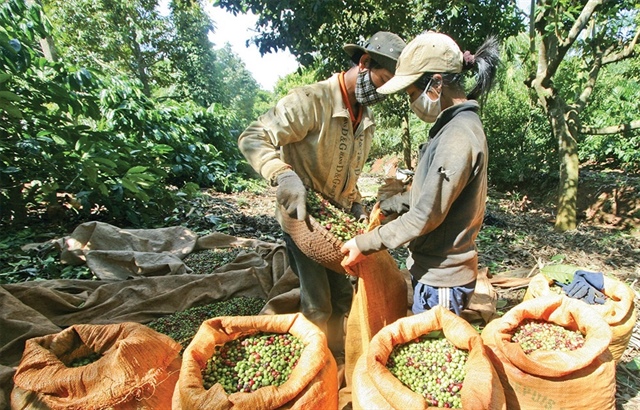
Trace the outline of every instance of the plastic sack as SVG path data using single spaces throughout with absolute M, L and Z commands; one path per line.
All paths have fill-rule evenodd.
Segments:
M 603 292 L 607 297 L 603 305 L 588 305 L 596 311 L 612 329 L 612 340 L 609 347 L 615 361 L 619 362 L 623 355 L 632 336 L 637 317 L 634 301 L 635 296 L 633 290 L 623 282 L 605 275 L 604 278 L 604 288 Z M 554 294 L 551 288 L 554 280 L 545 275 L 544 272 L 536 275 L 532 278 L 523 300 L 527 300 L 541 296 L 546 295 Z M 579 268 L 573 267 L 574 271 Z
M 183 354 L 180 376 L 175 388 L 172 401 L 174 410 L 217 409 L 236 409 L 259 410 L 287 408 L 288 409 L 309 409 L 328 410 L 337 409 L 338 400 L 337 371 L 336 362 L 328 348 L 324 333 L 301 314 L 297 314 L 223 317 L 214 318 L 204 322 Z M 258 333 L 288 333 L 300 339 L 305 346 L 297 363 L 286 382 L 279 386 L 264 386 L 252 392 L 239 392 L 227 394 L 221 384 L 217 383 L 207 390 L 203 386 L 202 370 L 215 351 L 215 347 L 242 337 Z
M 428 406 L 423 396 L 414 392 L 397 379 L 386 367 L 387 361 L 395 345 L 407 343 L 434 330 L 441 330 L 445 338 L 458 348 L 468 350 L 469 354 L 465 367 L 466 374 L 461 392 L 462 405 L 464 409 L 473 410 L 506 409 L 504 394 L 496 371 L 493 367 L 479 334 L 468 322 L 441 306 L 437 306 L 422 313 L 400 319 L 382 329 L 372 338 L 367 350 L 357 362 L 353 377 L 353 409 L 396 409 L 400 410 L 435 409 Z
M 173 390 L 179 374 L 181 346 L 170 338 L 138 323 L 123 323 L 110 325 L 74 325 L 59 333 L 27 340 L 22 359 L 14 376 L 14 388 L 11 395 L 11 409 L 76 409 L 81 410 L 104 409 L 170 409 Z M 102 355 L 98 360 L 80 367 L 68 367 L 75 359 L 84 357 L 93 352 Z
M 483 341 L 490 350 L 490 356 L 499 375 L 502 383 L 509 410 L 544 409 L 596 409 L 603 410 L 615 408 L 615 363 L 608 348 L 612 335 L 611 329 L 600 315 L 583 302 L 560 295 L 547 295 L 525 301 L 515 306 L 501 317 L 490 322 L 482 332 Z M 572 351 L 538 350 L 525 354 L 520 344 L 510 341 L 515 330 L 525 319 L 539 319 L 562 326 L 569 330 L 578 330 L 585 336 L 585 342 L 582 347 Z
M 396 262 L 388 251 L 380 251 L 369 255 L 362 261 L 351 268 L 358 278 L 351 308 L 347 320 L 345 347 L 345 378 L 346 386 L 340 390 L 340 409 L 347 405 L 351 402 L 352 378 L 356 363 L 366 349 L 373 336 L 385 326 L 407 316 L 409 306 L 408 293 L 408 272 L 404 273 L 398 267 Z M 377 203 L 371 214 L 369 229 L 379 224 L 381 216 Z

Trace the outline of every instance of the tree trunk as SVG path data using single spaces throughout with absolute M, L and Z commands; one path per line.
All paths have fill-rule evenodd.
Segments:
M 134 70 L 137 71 L 137 78 L 141 81 L 143 88 L 143 94 L 148 97 L 152 96 L 151 95 L 151 90 L 149 82 L 149 77 L 147 73 L 147 69 L 140 44 L 135 40 L 135 33 L 130 36 L 132 50 L 136 64 Z
M 53 62 L 58 62 L 58 56 L 53 39 L 50 35 L 45 37 L 40 39 L 40 43 L 43 54 L 46 59 Z M 40 0 L 26 0 L 26 4 L 30 6 L 37 4 L 42 8 L 42 4 Z
M 46 59 L 53 62 L 57 62 L 59 58 L 54 44 L 52 36 L 48 36 L 40 40 L 40 44 L 44 55 Z
M 566 120 L 570 117 L 570 112 L 569 108 L 559 101 L 548 101 L 549 107 L 549 114 L 552 130 L 558 141 L 560 165 L 560 179 L 558 187 L 558 192 L 557 213 L 554 228 L 557 231 L 563 231 L 572 230 L 577 227 L 577 203 L 579 172 L 578 143 L 575 136 L 576 130 L 571 121 Z
M 406 169 L 412 170 L 412 164 L 411 157 L 412 153 L 411 144 L 411 138 L 409 124 L 409 116 L 407 112 L 405 112 L 402 117 L 402 123 L 401 128 L 402 136 L 401 138 L 402 142 L 403 156 Z

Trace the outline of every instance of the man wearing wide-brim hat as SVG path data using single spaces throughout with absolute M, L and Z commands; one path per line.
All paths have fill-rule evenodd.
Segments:
M 306 190 L 312 189 L 357 218 L 366 218 L 366 212 L 361 204 L 361 195 L 356 185 L 369 153 L 375 127 L 372 112 L 369 107 L 385 98 L 375 91 L 393 76 L 397 59 L 406 43 L 394 33 L 381 31 L 373 35 L 363 45 L 348 44 L 343 47 L 355 65 L 345 72 L 336 73 L 328 79 L 292 90 L 271 109 L 251 124 L 241 135 L 238 142 L 240 150 L 254 169 L 273 185 L 277 186 L 276 197 L 277 202 L 276 215 L 284 231 L 290 265 L 300 280 L 300 312 L 327 333 L 329 346 L 336 357 L 342 356 L 344 349 L 344 317 L 350 308 L 353 290 L 349 279 L 344 275 L 325 268 L 305 255 L 286 232 L 283 222 L 283 214 L 302 221 L 307 217 L 306 204 Z

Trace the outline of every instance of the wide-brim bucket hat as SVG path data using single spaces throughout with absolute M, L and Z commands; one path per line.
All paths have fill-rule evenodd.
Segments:
M 370 37 L 364 45 L 352 44 L 347 44 L 342 47 L 356 65 L 363 53 L 369 54 L 373 60 L 392 73 L 395 73 L 397 61 L 406 44 L 404 40 L 394 33 L 383 31 L 379 31 Z

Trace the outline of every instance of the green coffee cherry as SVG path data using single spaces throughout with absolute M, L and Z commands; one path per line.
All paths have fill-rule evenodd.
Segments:
M 89 364 L 94 362 L 98 360 L 103 356 L 95 352 L 91 352 L 91 353 L 85 356 L 80 357 L 76 358 L 69 363 L 68 367 L 81 367 Z
M 340 240 L 345 242 L 355 236 L 366 232 L 367 225 L 363 222 L 359 222 L 351 215 L 343 211 L 332 204 L 319 193 L 311 190 L 307 190 L 307 209 L 310 215 L 321 225 Z
M 557 324 L 536 319 L 526 319 L 519 324 L 514 330 L 511 341 L 520 344 L 526 355 L 536 350 L 559 351 L 572 351 L 584 346 L 585 339 L 581 332 L 569 330 Z
M 258 298 L 242 297 L 238 297 L 216 302 L 202 306 L 190 308 L 180 312 L 160 318 L 149 323 L 147 326 L 156 331 L 170 337 L 182 345 L 182 352 L 186 348 L 193 338 L 202 323 L 207 320 L 215 317 L 226 316 L 253 316 L 259 314 L 266 302 L 262 299 Z
M 288 379 L 299 358 L 304 347 L 303 343 L 293 335 L 261 332 L 254 335 L 246 336 L 216 347 L 214 354 L 207 362 L 205 367 L 202 371 L 204 389 L 208 389 L 219 382 L 227 394 L 238 392 L 251 392 L 265 386 L 280 386 Z
M 456 348 L 447 338 L 434 338 L 424 335 L 410 342 L 394 346 L 386 365 L 390 372 L 400 381 L 413 391 L 423 396 L 429 406 L 435 406 L 445 408 L 462 408 L 460 392 L 463 386 L 463 381 L 466 374 L 465 365 L 468 358 L 468 351 Z

